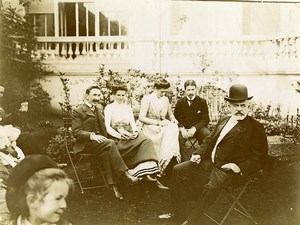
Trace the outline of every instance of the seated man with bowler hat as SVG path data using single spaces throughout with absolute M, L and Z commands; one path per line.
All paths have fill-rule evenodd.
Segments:
M 197 88 L 195 80 L 187 80 L 184 84 L 185 96 L 178 101 L 175 106 L 174 115 L 177 120 L 179 124 L 179 138 L 181 158 L 182 161 L 186 161 L 190 159 L 190 157 L 193 152 L 193 148 L 186 148 L 186 142 L 188 138 L 193 138 L 193 137 L 197 140 L 199 145 L 203 142 L 204 138 L 209 135 L 209 131 L 207 127 L 210 121 L 209 117 L 208 108 L 206 100 L 196 95 Z
M 220 119 L 216 125 L 213 132 L 209 136 L 205 138 L 199 149 L 193 153 L 190 160 L 177 165 L 173 168 L 171 192 L 171 200 L 172 212 L 170 213 L 161 215 L 160 218 L 171 219 L 171 218 L 189 225 L 200 224 L 203 219 L 204 212 L 212 205 L 219 195 L 219 189 L 225 186 L 243 182 L 251 175 L 262 169 L 268 155 L 267 139 L 263 125 L 247 114 L 249 113 L 249 100 L 253 98 L 248 96 L 248 92 L 247 87 L 241 84 L 233 84 L 229 90 L 229 96 L 224 98 L 229 102 L 230 115 Z M 186 201 L 198 199 L 194 208 L 187 214 L 185 210 Z
M 74 146 L 74 152 L 79 153 L 94 154 L 95 156 L 92 162 L 94 166 L 102 166 L 104 169 L 107 182 L 111 186 L 116 198 L 123 199 L 122 195 L 119 192 L 116 185 L 117 180 L 120 178 L 132 184 L 138 183 L 139 179 L 129 174 L 128 169 L 119 152 L 115 143 L 112 139 L 108 139 L 103 116 L 98 105 L 100 100 L 101 92 L 100 88 L 97 86 L 91 86 L 86 90 L 84 103 L 77 106 L 72 115 L 72 126 L 76 140 Z

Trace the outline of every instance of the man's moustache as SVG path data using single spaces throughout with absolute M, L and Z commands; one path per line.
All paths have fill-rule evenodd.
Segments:
M 244 114 L 239 112 L 234 115 L 239 115 L 243 116 Z

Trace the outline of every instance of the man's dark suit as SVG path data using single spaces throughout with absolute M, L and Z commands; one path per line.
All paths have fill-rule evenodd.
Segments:
M 106 140 L 100 143 L 96 141 L 90 139 L 91 134 L 92 132 L 106 137 L 107 134 L 104 123 L 104 118 L 100 110 L 96 107 L 94 112 L 85 104 L 81 104 L 73 111 L 72 120 L 72 126 L 75 136 L 76 140 L 74 146 L 74 152 L 77 153 L 81 152 L 84 153 L 89 153 L 97 155 L 99 160 L 97 163 L 101 164 L 105 169 L 106 177 L 108 184 L 115 184 L 116 178 L 123 174 L 128 168 L 121 157 L 116 145 L 114 141 L 110 139 L 106 139 Z
M 205 99 L 198 97 L 200 96 L 195 96 L 194 100 L 192 100 L 190 106 L 187 97 L 184 97 L 177 102 L 175 107 L 174 114 L 175 118 L 179 121 L 179 127 L 183 127 L 187 129 L 194 127 L 196 128 L 196 132 L 194 135 L 200 145 L 205 137 L 209 135 L 209 131 L 207 127 L 210 121 L 209 116 L 207 103 Z M 193 150 L 189 151 L 185 146 L 186 139 L 182 137 L 181 131 L 179 137 L 181 156 L 183 161 L 189 160 Z
M 173 174 L 171 198 L 174 209 L 184 213 L 184 202 L 189 199 L 194 199 L 200 196 L 197 206 L 193 210 L 188 217 L 188 224 L 200 224 L 203 213 L 216 199 L 218 195 L 217 189 L 230 181 L 240 181 L 245 179 L 250 175 L 262 169 L 267 157 L 267 140 L 263 126 L 251 117 L 247 116 L 244 120 L 238 122 L 223 138 L 218 144 L 213 163 L 211 158 L 212 152 L 221 131 L 228 121 L 230 117 L 226 117 L 220 120 L 216 126 L 214 131 L 206 138 L 200 148 L 195 154 L 201 154 L 201 162 L 198 164 L 189 161 L 176 165 L 173 170 Z M 234 163 L 242 170 L 239 174 L 232 171 L 222 171 L 221 166 L 228 163 Z

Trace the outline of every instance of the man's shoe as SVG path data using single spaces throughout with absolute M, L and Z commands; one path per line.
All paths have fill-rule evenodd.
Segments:
M 164 219 L 169 220 L 174 218 L 175 216 L 175 214 L 173 213 L 167 213 L 159 215 L 158 219 L 159 218 L 160 219 Z
M 147 175 L 143 177 L 144 180 L 152 182 L 156 182 L 158 180 L 155 178 L 151 177 L 151 175 Z
M 114 186 L 113 184 L 112 189 L 116 198 L 120 200 L 123 200 L 124 198 L 121 193 L 120 193 L 115 185 Z
M 158 218 L 162 220 L 166 220 L 174 222 L 181 224 L 184 222 L 188 223 L 187 222 L 186 217 L 180 214 L 174 213 L 170 213 L 172 212 L 168 213 L 167 213 L 159 215 L 159 217 Z
M 160 189 L 165 190 L 170 190 L 170 188 L 165 186 L 157 180 L 156 182 L 156 186 Z
M 123 175 L 123 180 L 131 185 L 137 184 L 140 180 L 140 179 L 129 174 L 128 171 L 125 171 Z

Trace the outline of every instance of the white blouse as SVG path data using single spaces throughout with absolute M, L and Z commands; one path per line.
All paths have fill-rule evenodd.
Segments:
M 113 127 L 125 125 L 130 125 L 133 132 L 138 131 L 135 121 L 133 112 L 130 106 L 129 105 L 124 103 L 120 104 L 116 102 L 113 102 L 105 107 L 104 112 L 105 120 L 105 124 L 108 134 L 116 138 L 121 139 L 121 134 L 115 129 Z

